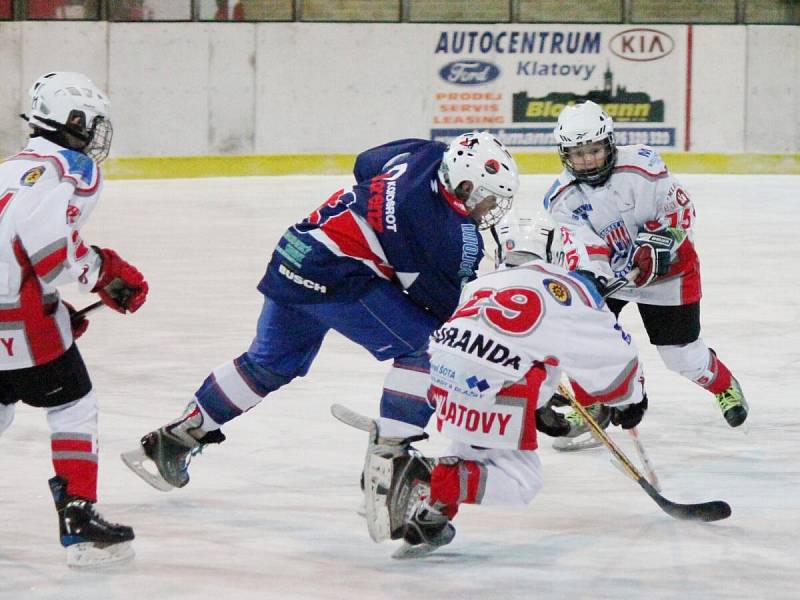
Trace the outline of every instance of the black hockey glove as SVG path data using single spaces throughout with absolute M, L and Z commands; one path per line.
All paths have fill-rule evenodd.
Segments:
M 549 407 L 555 406 L 556 407 L 561 407 L 570 406 L 570 400 L 564 396 L 557 392 L 555 392 L 546 405 Z
M 638 234 L 634 242 L 633 266 L 640 270 L 633 283 L 638 287 L 642 287 L 652 282 L 656 277 L 665 275 L 669 268 L 672 249 L 676 240 L 664 229 L 657 232 L 642 232 Z
M 631 429 L 637 426 L 641 421 L 648 406 L 648 400 L 646 394 L 639 403 L 625 405 L 620 407 L 610 407 L 611 413 L 611 420 L 614 425 L 620 426 L 624 429 Z
M 536 427 L 538 431 L 552 437 L 561 437 L 567 435 L 570 431 L 570 426 L 564 415 L 552 409 L 549 401 L 547 405 L 536 410 L 535 415 Z

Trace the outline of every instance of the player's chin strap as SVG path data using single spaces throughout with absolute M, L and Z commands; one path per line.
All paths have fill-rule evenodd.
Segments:
M 489 229 L 495 242 L 497 247 L 496 252 L 497 259 L 496 261 L 497 265 L 502 264 L 503 258 L 503 254 L 502 245 L 498 234 L 495 225 L 491 225 Z

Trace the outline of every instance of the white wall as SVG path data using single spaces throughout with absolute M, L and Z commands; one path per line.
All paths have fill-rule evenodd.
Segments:
M 395 137 L 429 137 L 433 98 L 431 83 L 438 69 L 431 43 L 445 26 L 433 24 L 182 23 L 2 22 L 0 32 L 0 153 L 13 153 L 24 141 L 26 126 L 16 115 L 27 109 L 26 89 L 38 75 L 49 70 L 78 70 L 86 73 L 111 94 L 115 129 L 114 156 L 136 156 L 229 154 L 350 153 Z M 701 152 L 800 152 L 800 28 L 776 26 L 710 26 L 693 28 L 691 150 Z M 674 86 L 682 91 L 685 81 L 675 76 Z M 625 80 L 633 90 L 641 82 Z M 486 30 L 486 26 L 463 26 Z
M 748 27 L 746 44 L 748 55 L 746 74 L 747 79 L 745 143 L 749 150 L 760 152 L 797 152 L 800 147 L 800 27 L 778 27 L 755 26 Z
M 692 70 L 691 141 L 690 150 L 704 152 L 735 153 L 749 151 L 761 151 L 749 145 L 745 134 L 747 95 L 747 68 L 747 28 L 743 26 L 719 26 L 715 27 L 693 27 L 694 36 Z M 796 79 L 794 86 L 800 85 Z
M 18 117 L 19 113 L 27 112 L 30 106 L 27 92 L 32 83 L 41 75 L 52 70 L 81 71 L 94 80 L 101 88 L 108 89 L 109 56 L 107 51 L 108 23 L 102 22 L 8 22 L 0 24 L 0 117 L 0 151 L 5 155 L 17 150 L 28 130 L 27 125 Z
M 424 113 L 429 75 L 430 47 L 417 42 L 430 27 L 411 28 L 382 24 L 259 24 L 257 42 L 257 111 L 255 117 L 256 153 L 346 152 L 352 153 L 393 138 L 428 136 Z

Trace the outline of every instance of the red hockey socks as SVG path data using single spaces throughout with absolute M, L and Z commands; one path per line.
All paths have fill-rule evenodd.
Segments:
M 731 373 L 723 362 L 719 360 L 713 350 L 709 350 L 709 363 L 704 373 L 698 378 L 694 380 L 697 384 L 706 389 L 715 395 L 723 392 L 729 388 L 731 384 L 732 377 Z
M 434 468 L 431 475 L 431 504 L 436 506 L 445 505 L 439 510 L 450 519 L 455 516 L 461 503 L 480 504 L 485 490 L 487 470 L 485 466 L 475 461 L 447 458 L 443 458 Z
M 52 460 L 56 475 L 67 481 L 67 495 L 79 497 L 95 503 L 97 496 L 98 462 L 97 451 L 91 434 L 58 432 L 51 435 Z

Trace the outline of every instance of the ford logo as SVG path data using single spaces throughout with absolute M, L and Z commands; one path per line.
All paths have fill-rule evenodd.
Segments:
M 500 68 L 489 62 L 477 61 L 458 61 L 449 63 L 440 69 L 439 73 L 441 78 L 446 82 L 459 85 L 475 85 L 487 83 L 497 78 L 500 74 Z
M 609 48 L 613 54 L 623 59 L 634 61 L 650 61 L 662 58 L 671 53 L 675 46 L 674 38 L 663 32 L 655 29 L 643 28 L 624 30 L 613 36 L 609 42 Z

